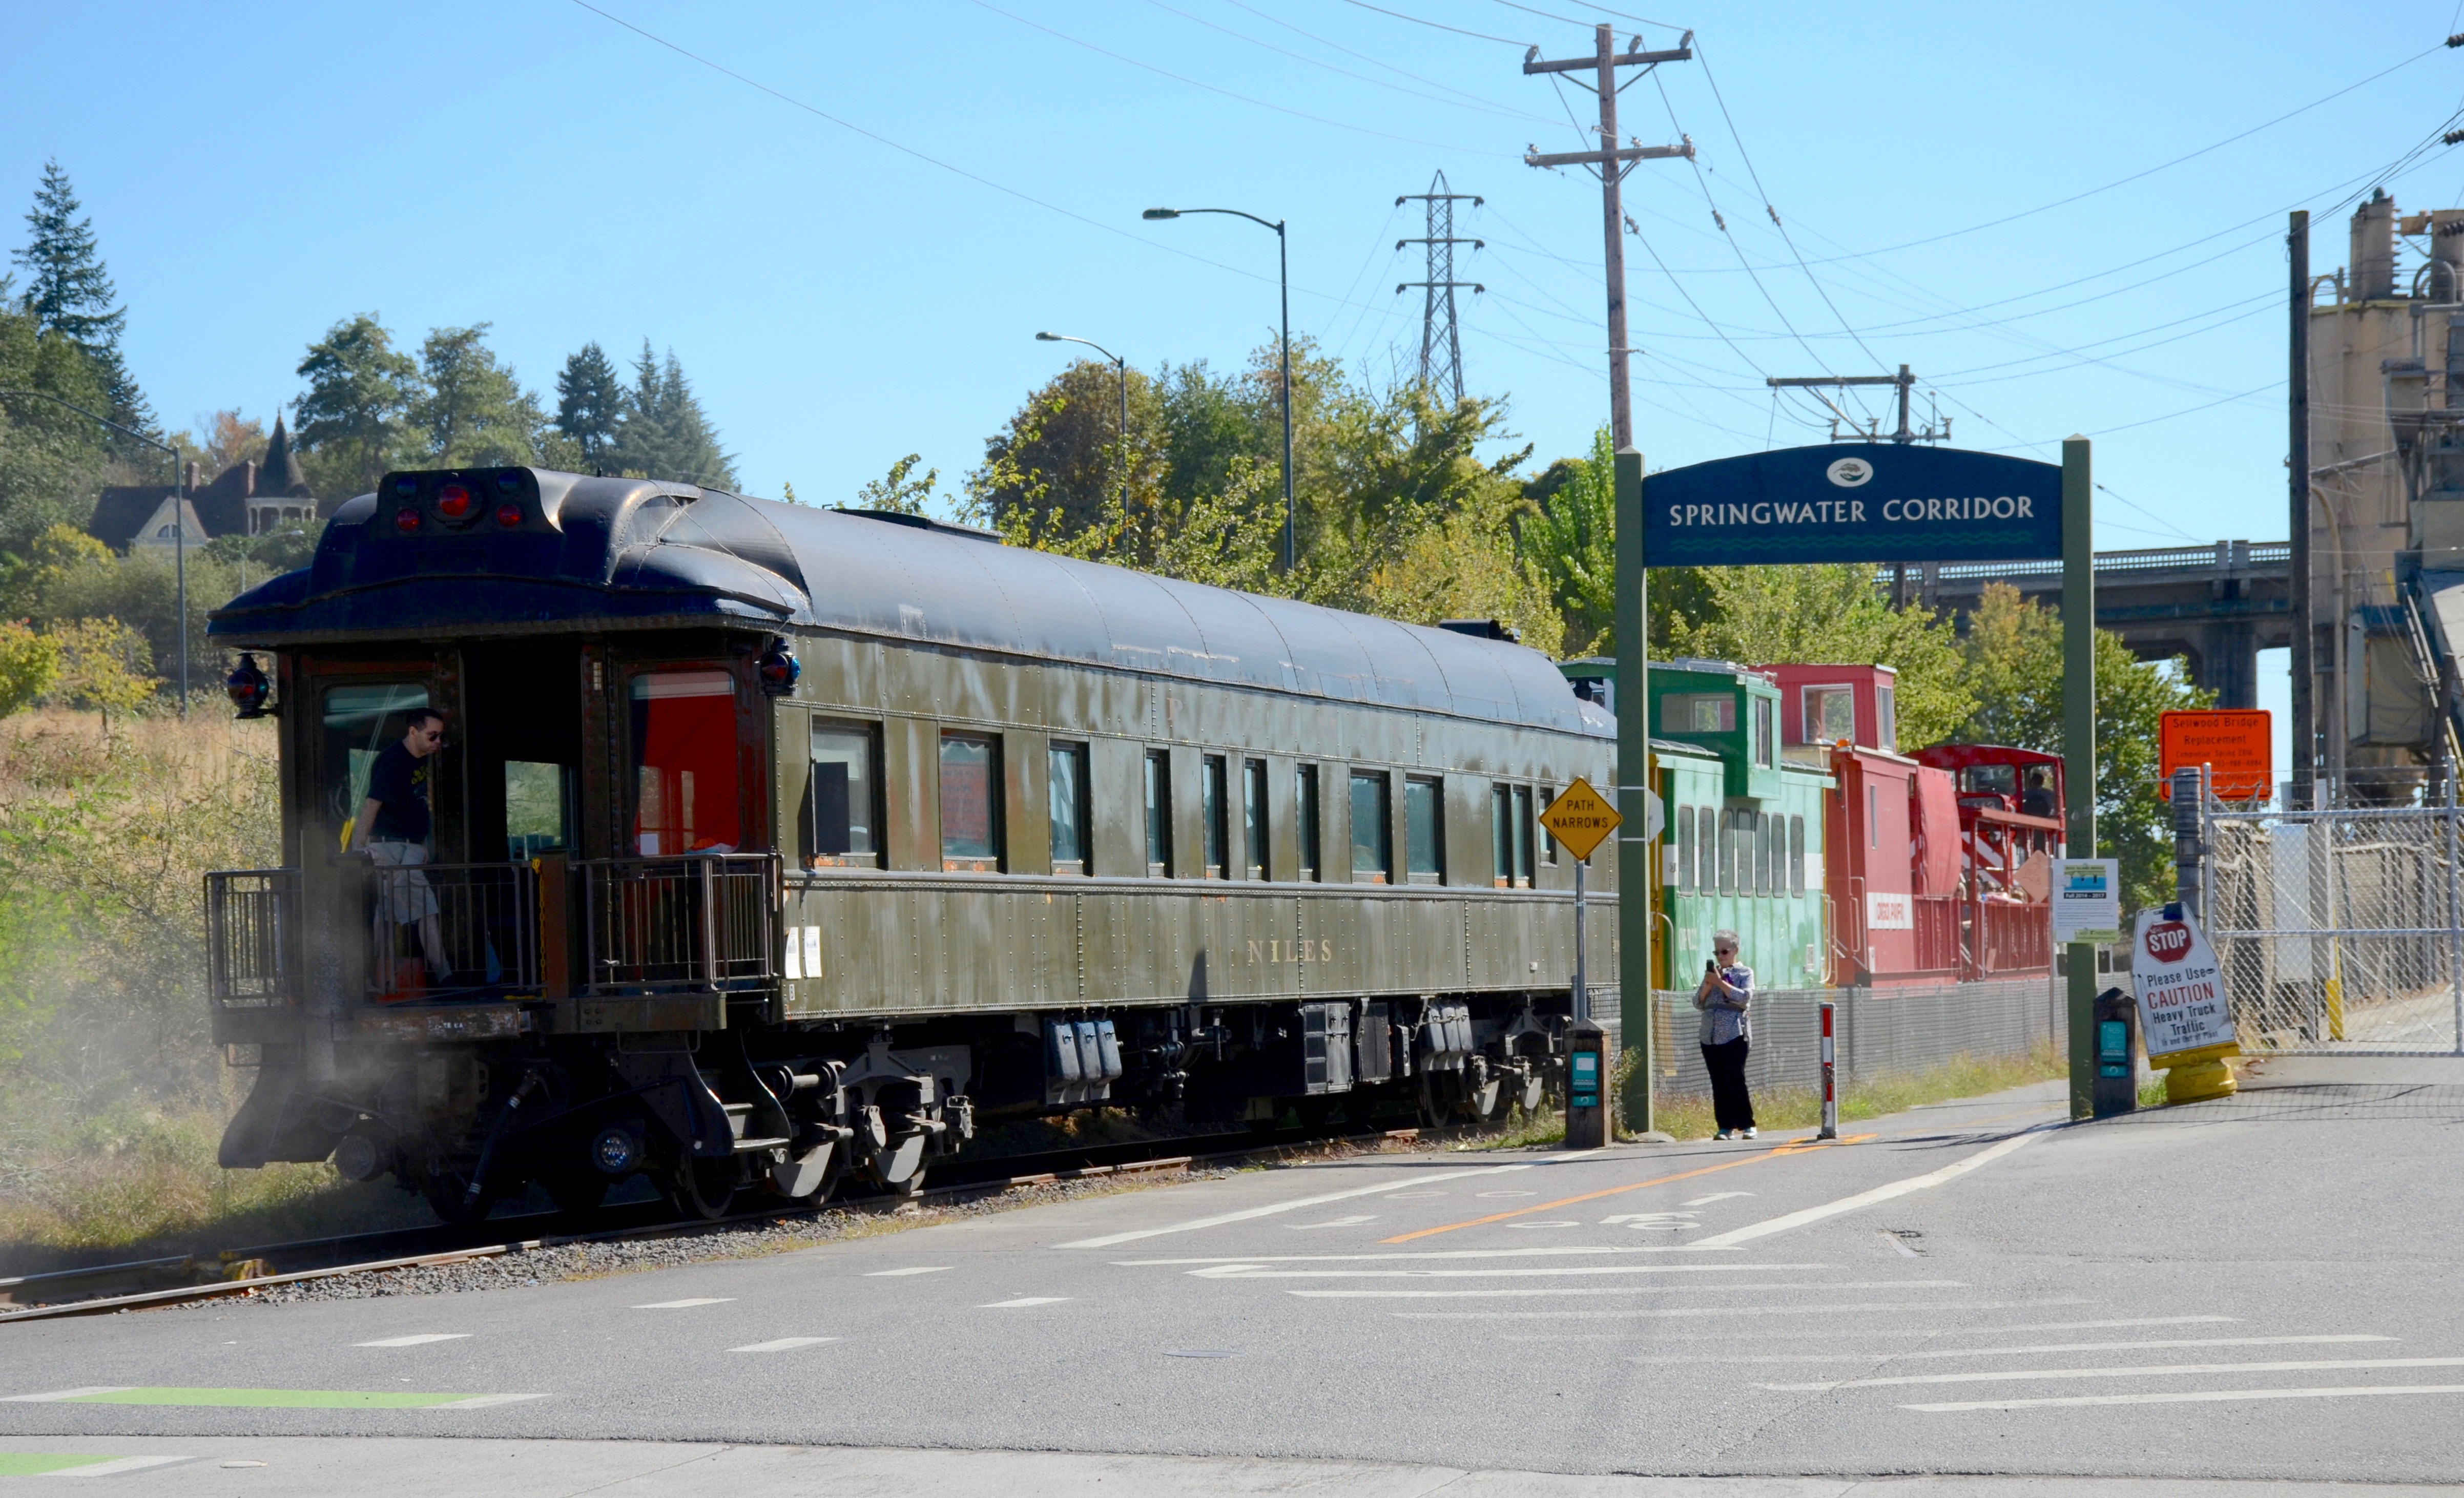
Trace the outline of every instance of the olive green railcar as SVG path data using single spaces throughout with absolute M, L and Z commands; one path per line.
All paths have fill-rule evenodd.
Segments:
M 906 518 L 813 511 L 685 486 L 508 470 L 393 474 L 330 521 L 312 564 L 232 601 L 212 625 L 227 644 L 274 653 L 271 679 L 249 660 L 231 683 L 244 711 L 283 715 L 283 868 L 214 874 L 207 890 L 216 1038 L 254 1055 L 258 1080 L 223 1144 L 227 1165 L 327 1157 L 360 1178 L 390 1171 L 460 1216 L 526 1179 L 581 1207 L 637 1172 L 705 1211 L 750 1185 L 810 1199 L 850 1173 L 912 1192 L 927 1154 L 957 1148 L 979 1116 L 1112 1104 L 1252 1121 L 1394 1099 L 1432 1116 L 1485 1116 L 1537 1098 L 1557 1066 L 1572 953 L 1571 868 L 1532 817 L 1574 775 L 1608 778 L 1611 722 L 1519 646 L 1083 564 Z M 374 759 L 420 708 L 445 713 L 453 743 L 431 767 L 432 861 L 414 871 L 345 852 Z M 1594 907 L 1593 952 L 1613 952 L 1613 905 Z

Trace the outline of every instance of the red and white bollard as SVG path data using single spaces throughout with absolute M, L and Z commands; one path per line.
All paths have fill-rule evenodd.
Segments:
M 1818 1003 L 1820 1020 L 1821 1125 L 1817 1138 L 1837 1139 L 1837 1101 L 1836 1082 L 1835 1005 L 1832 1001 Z

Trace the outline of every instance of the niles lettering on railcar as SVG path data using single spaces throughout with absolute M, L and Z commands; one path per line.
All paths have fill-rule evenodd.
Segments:
M 1249 963 L 1269 962 L 1277 963 L 1289 962 L 1314 963 L 1333 960 L 1331 939 L 1312 940 L 1304 939 L 1296 942 L 1277 940 L 1249 940 L 1246 944 L 1246 959 Z

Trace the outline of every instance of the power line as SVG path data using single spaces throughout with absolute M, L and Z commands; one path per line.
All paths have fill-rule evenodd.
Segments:
M 1500 113 L 1526 114 L 1517 107 L 1505 105 L 1441 81 L 1396 66 L 1369 54 L 1362 53 L 1317 34 L 1240 0 L 1224 0 L 1228 4 L 1294 33 L 1398 76 L 1457 96 L 1462 99 Z M 1533 120 L 1545 117 L 1528 116 Z M 1391 15 L 1398 12 L 1383 11 Z
M 1112 51 L 1003 9 L 985 0 L 968 0 L 972 4 L 1012 21 L 1103 56 L 1210 93 L 1320 124 L 1377 138 L 1478 156 L 1495 157 L 1508 154 L 1405 136 L 1316 115 L 1212 84 Z
M 1146 0 L 1149 5 L 1196 24 L 1246 42 L 1262 49 L 1367 84 L 1435 102 L 1480 110 L 1485 113 L 1549 123 L 1546 118 L 1515 107 L 1488 103 L 1468 95 L 1450 99 L 1375 77 L 1331 64 L 1248 35 L 1218 23 L 1194 14 L 1159 0 Z M 1271 21 L 1275 19 L 1243 5 L 1240 8 Z M 1328 46 L 1336 45 L 1312 36 Z M 1229 0 L 1238 6 L 1240 0 Z M 1462 92 L 1449 89 L 1453 94 Z
M 1367 3 L 1367 0 L 1343 0 L 1354 7 L 1426 27 L 1484 40 L 1514 46 L 1533 45 L 1527 41 L 1491 35 L 1434 21 Z

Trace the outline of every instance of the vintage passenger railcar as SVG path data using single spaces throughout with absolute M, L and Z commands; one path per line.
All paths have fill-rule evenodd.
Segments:
M 1573 776 L 1611 780 L 1614 723 L 1522 646 L 1081 563 L 912 518 L 781 505 L 692 486 L 511 469 L 393 474 L 329 521 L 312 563 L 231 601 L 211 629 L 246 658 L 231 686 L 244 713 L 280 714 L 283 868 L 213 874 L 208 888 L 216 1034 L 258 1073 L 222 1145 L 226 1166 L 328 1158 L 356 1179 L 391 1173 L 457 1218 L 531 1180 L 578 1210 L 638 1173 L 705 1213 L 750 1187 L 810 1200 L 849 1176 L 906 1192 L 979 1120 L 1110 1104 L 1253 1122 L 1390 1100 L 1432 1117 L 1485 1117 L 1537 1103 L 1560 1067 L 1573 944 L 1572 870 L 1533 817 Z M 380 867 L 348 848 L 372 762 L 422 706 L 446 714 L 448 745 L 429 762 L 434 842 L 425 867 Z M 1592 906 L 1594 970 L 1614 972 L 1614 900 Z

